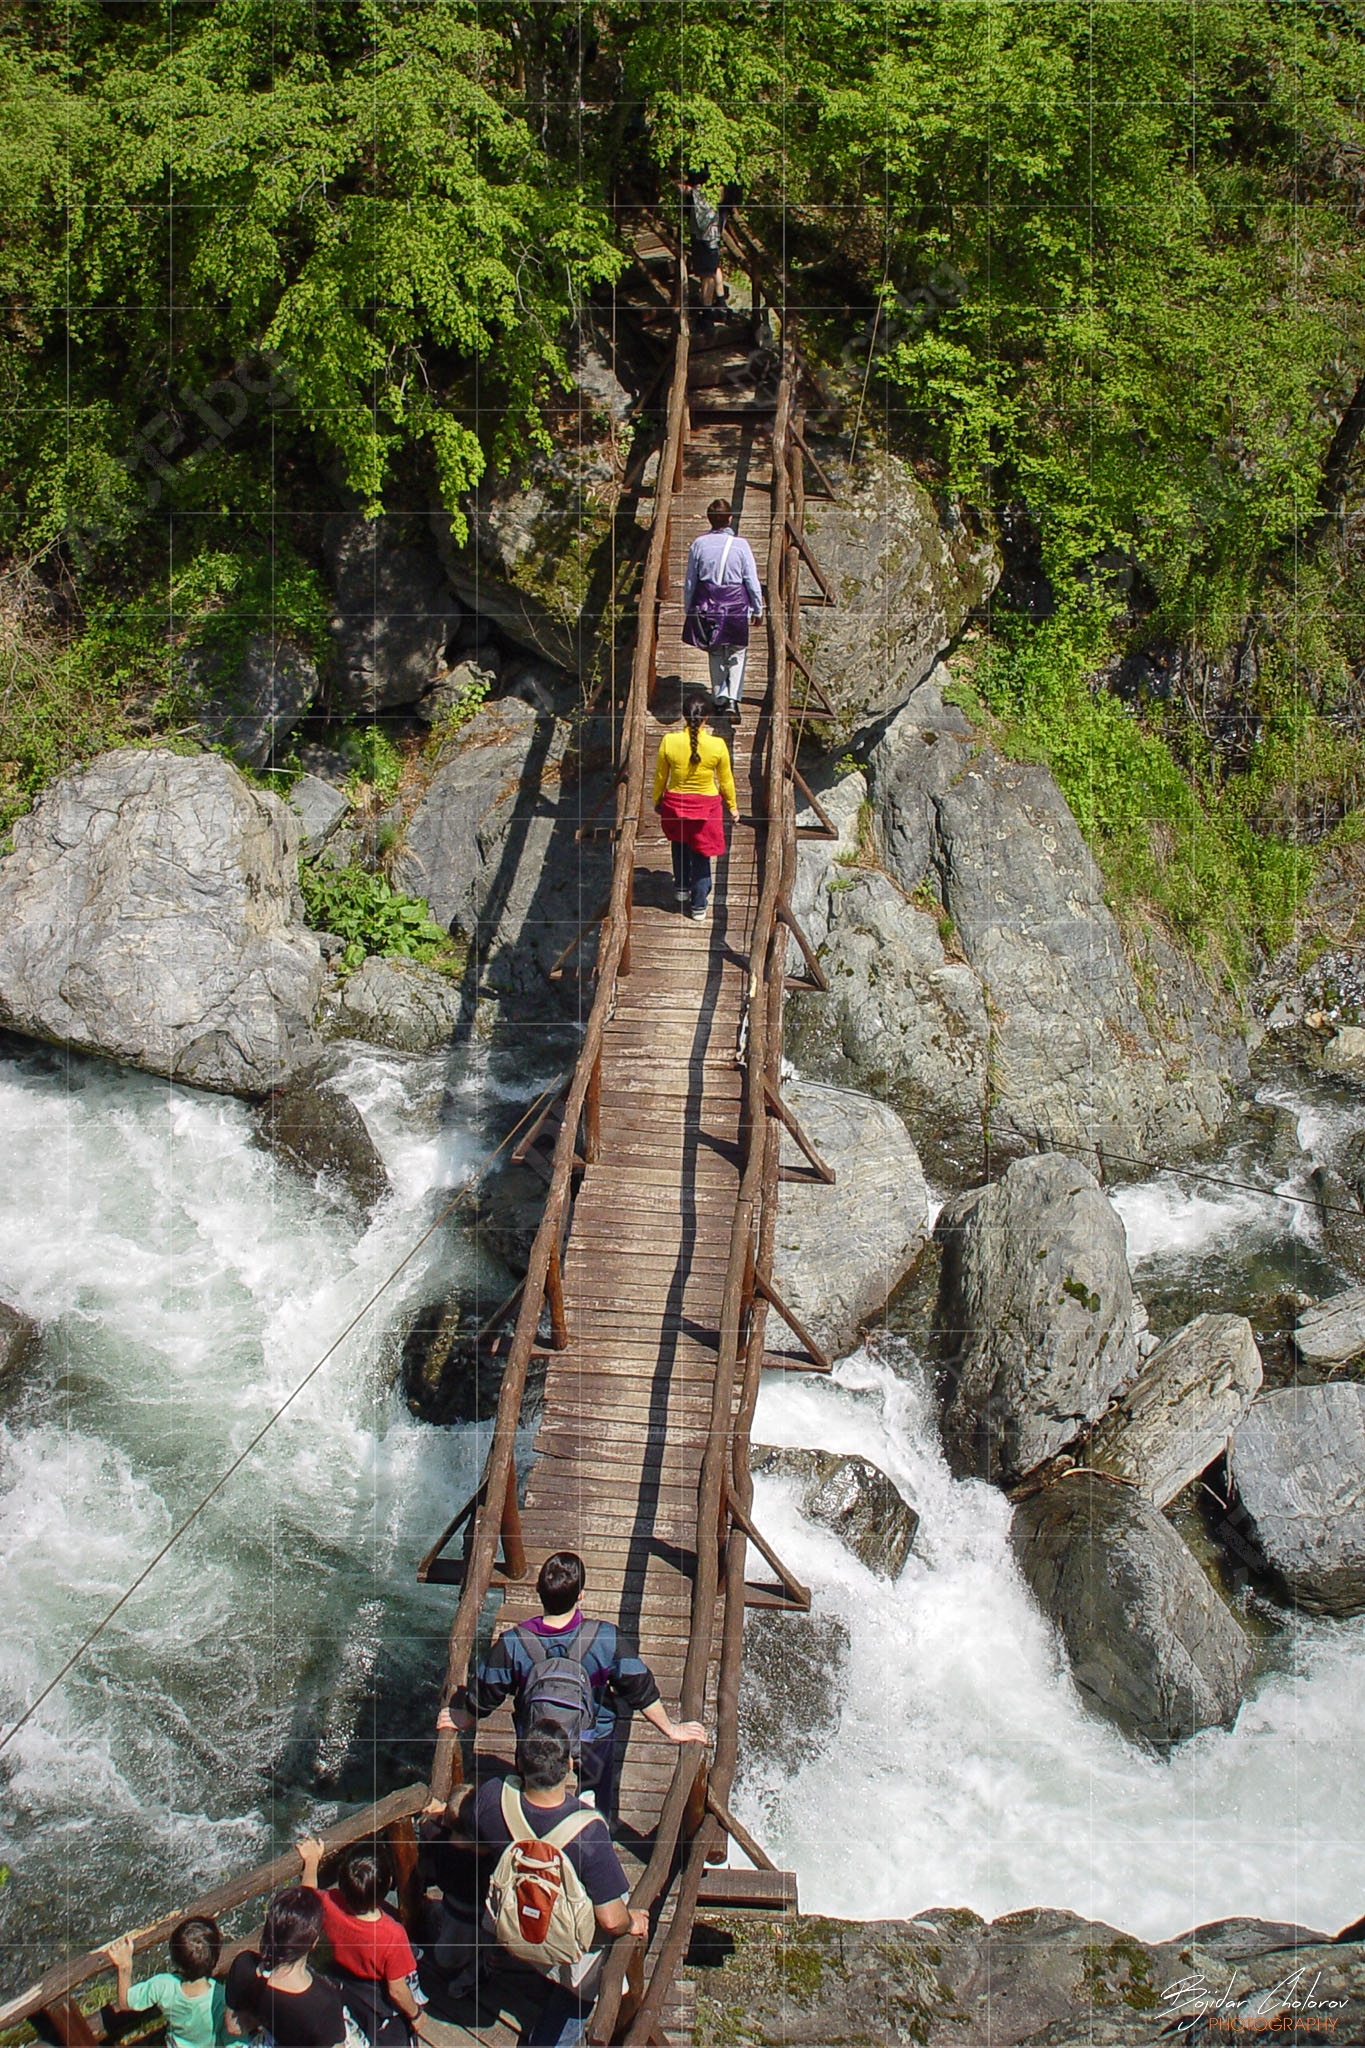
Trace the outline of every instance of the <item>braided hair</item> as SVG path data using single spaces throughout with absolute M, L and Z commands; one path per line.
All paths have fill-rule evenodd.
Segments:
M 690 767 L 696 768 L 699 760 L 699 732 L 712 708 L 711 698 L 699 689 L 688 692 L 684 702 L 684 716 L 690 737 Z

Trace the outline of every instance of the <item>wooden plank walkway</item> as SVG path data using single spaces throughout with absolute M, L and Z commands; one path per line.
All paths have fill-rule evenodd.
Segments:
M 536 1612 L 533 1577 L 547 1554 L 565 1547 L 583 1554 L 588 1573 L 585 1610 L 614 1621 L 649 1665 L 674 1716 L 691 1627 L 698 1485 L 717 1362 L 721 1299 L 738 1189 L 742 1077 L 737 1063 L 762 854 L 752 817 L 761 799 L 754 762 L 763 727 L 749 710 L 732 743 L 741 814 L 726 860 L 718 864 L 712 915 L 694 923 L 673 900 L 670 850 L 647 797 L 636 861 L 631 973 L 622 979 L 602 1050 L 601 1156 L 586 1168 L 574 1205 L 563 1273 L 570 1346 L 551 1358 L 521 1519 L 531 1583 L 506 1589 L 497 1628 L 512 1626 Z M 705 506 L 715 496 L 730 496 L 760 564 L 766 560 L 770 451 L 764 422 L 701 424 L 687 441 L 659 626 L 659 712 L 677 703 L 679 683 L 708 682 L 706 656 L 682 645 L 681 593 L 687 546 L 706 527 Z M 646 1859 L 675 1763 L 674 1748 L 638 1718 L 626 1727 L 618 1757 L 618 1841 L 632 1879 Z M 745 706 L 761 705 L 767 685 L 767 635 L 751 637 Z M 479 1754 L 507 1758 L 513 1745 L 507 1709 L 480 1724 Z M 679 1983 L 666 2016 L 668 2032 L 690 2038 L 686 1987 Z M 718 1602 L 706 1710 L 711 1718 L 722 1610 Z

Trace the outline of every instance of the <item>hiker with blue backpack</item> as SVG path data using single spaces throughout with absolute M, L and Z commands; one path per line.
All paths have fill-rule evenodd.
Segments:
M 619 1710 L 638 1712 L 673 1743 L 706 1742 L 706 1731 L 699 1722 L 674 1722 L 664 1707 L 652 1674 L 639 1657 L 623 1652 L 614 1623 L 584 1618 L 579 1602 L 586 1579 L 582 1559 L 572 1552 L 557 1552 L 544 1561 L 536 1582 L 542 1615 L 504 1631 L 476 1667 L 470 1684 L 456 1692 L 437 1720 L 438 1731 L 467 1732 L 505 1700 L 513 1700 L 514 1723 L 519 1739 L 538 1723 L 550 1721 L 566 1730 L 577 1769 L 580 1795 L 611 1821 L 616 1725 Z
M 756 561 L 749 543 L 733 529 L 731 502 L 719 497 L 707 507 L 709 531 L 692 541 L 688 555 L 683 588 L 684 643 L 707 651 L 712 689 L 717 711 L 730 715 L 738 727 L 751 621 L 761 621 L 764 608 Z

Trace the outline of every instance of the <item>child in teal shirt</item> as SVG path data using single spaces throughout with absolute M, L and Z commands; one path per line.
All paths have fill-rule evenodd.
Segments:
M 166 2018 L 169 2048 L 226 2048 L 224 1984 L 212 1978 L 223 1946 L 220 1929 L 213 1919 L 193 1917 L 181 1922 L 173 1931 L 167 1944 L 174 1973 L 157 1973 L 135 1986 L 132 1981 L 133 1936 L 124 1936 L 104 1950 L 117 1971 L 117 2008 L 142 2012 L 158 2006 Z

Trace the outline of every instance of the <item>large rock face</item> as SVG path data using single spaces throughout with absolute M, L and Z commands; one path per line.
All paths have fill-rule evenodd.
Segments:
M 940 666 L 912 694 L 870 753 L 868 769 L 833 782 L 822 797 L 840 829 L 839 843 L 808 841 L 801 845 L 794 906 L 823 959 L 831 994 L 794 1000 L 790 1033 L 793 1055 L 813 1076 L 868 1087 L 896 1104 L 955 1171 L 973 1171 L 988 1126 L 995 1150 L 1047 1144 L 1123 1159 L 1166 1158 L 1204 1142 L 1223 1120 L 1247 1061 L 1233 1024 L 1191 966 L 1153 929 L 1134 938 L 1149 996 L 1144 1007 L 1097 872 L 1057 786 L 1046 769 L 1009 764 L 979 741 L 961 712 L 943 699 L 949 672 Z
M 825 1750 L 839 1729 L 847 1686 L 847 1663 L 850 1641 L 848 1625 L 837 1615 L 758 1612 L 746 1618 L 739 1695 L 739 1711 L 742 1753 L 752 1762 L 775 1764 L 793 1775 L 808 1763 L 812 1754 Z
M 1198 2042 L 1259 2037 L 1328 2042 L 1365 2040 L 1365 1958 L 1357 1942 L 1339 1943 L 1312 1929 L 1244 1920 L 1214 1923 L 1163 1942 L 1144 1942 L 1110 1925 L 1054 1909 L 1028 1908 L 987 1923 L 971 1911 L 941 1905 L 910 1920 L 855 1923 L 812 1916 L 705 1913 L 687 1965 L 698 1994 L 694 2038 L 699 2048 L 724 2048 L 738 2040 L 758 2048 L 849 2048 L 907 2042 L 962 2048 L 1045 2048 L 1133 2048 L 1167 2038 Z
M 945 1249 L 937 1327 L 954 1379 L 944 1421 L 945 1448 L 955 1472 L 1009 1485 L 1060 1450 L 1101 1413 L 1112 1395 L 1136 1370 L 1132 1291 L 1122 1223 L 1087 1169 L 1058 1154 L 1016 1161 L 999 1182 L 944 1208 L 935 1231 Z
M 792 1476 L 802 1484 L 801 1513 L 833 1532 L 868 1569 L 890 1579 L 898 1577 L 909 1555 L 920 1518 L 887 1475 L 863 1457 L 790 1447 L 755 1447 L 753 1472 Z
M 0 1389 L 7 1387 L 12 1378 L 20 1372 L 36 1348 L 41 1336 L 39 1326 L 21 1312 L 0 1300 Z
M 1018 1506 L 1011 1527 L 1011 1546 L 1033 1594 L 1061 1631 L 1076 1686 L 1089 1707 L 1113 1721 L 1125 1735 L 1163 1749 L 1210 1725 L 1232 1725 L 1252 1665 L 1248 1639 L 1176 1532 L 1156 1508 L 1125 1484 L 1090 1473 L 1077 1471 Z
M 1163 1507 L 1223 1453 L 1262 1383 L 1262 1364 L 1250 1322 L 1244 1316 L 1203 1313 L 1161 1345 L 1148 1359 L 1137 1382 L 1104 1414 L 1085 1447 L 1084 1463 L 1131 1484 L 1157 1507 Z
M 1298 1604 L 1314 1612 L 1343 1615 L 1365 1610 L 1365 1387 L 1351 1382 L 1286 1388 L 1267 1394 L 1256 1402 L 1234 1436 L 1231 1463 L 1232 1480 L 1264 1558 Z
M 802 626 L 805 655 L 836 707 L 854 723 L 875 716 L 903 701 L 999 579 L 1000 563 L 993 544 L 957 520 L 941 522 L 933 501 L 905 463 L 882 455 L 833 505 L 814 498 L 808 500 L 806 524 L 811 546 L 837 600 L 835 609 L 807 612 Z
M 1213 1004 L 1207 990 L 1162 1020 L 1162 1042 L 1153 1035 L 1095 864 L 1049 770 L 1009 762 L 974 738 L 932 682 L 894 720 L 869 759 L 871 789 L 888 872 L 908 893 L 931 879 L 959 947 L 982 986 L 991 1011 L 991 1125 L 998 1135 L 1128 1157 L 1165 1157 L 1205 1141 L 1229 1113 L 1229 1082 L 1246 1072 L 1241 1042 L 1213 1036 L 1202 1016 Z
M 823 1159 L 836 1173 L 835 1183 L 787 1182 L 781 1188 L 773 1271 L 776 1288 L 813 1335 L 832 1353 L 853 1348 L 861 1321 L 881 1308 L 923 1250 L 929 1235 L 929 1194 L 916 1150 L 900 1118 L 886 1106 L 854 1091 L 791 1079 L 784 1084 L 783 1100 Z M 785 1167 L 807 1169 L 807 1161 L 789 1133 L 783 1132 L 782 1161 Z M 781 1348 L 781 1334 L 774 1335 L 773 1348 Z
M 204 1087 L 260 1095 L 283 1081 L 314 1044 L 311 1021 L 324 978 L 316 937 L 305 928 L 297 883 L 298 819 L 280 800 L 251 788 L 220 758 L 130 749 L 107 754 L 53 784 L 14 831 L 14 851 L 0 868 L 0 1022 L 15 1031 L 109 1057 Z
M 324 538 L 336 603 L 332 624 L 334 648 L 332 692 L 339 706 L 363 713 L 417 703 L 430 690 L 444 667 L 444 650 L 458 630 L 465 614 L 427 548 L 406 544 L 392 522 L 337 517 L 327 522 Z
M 486 991 L 529 993 L 546 1000 L 546 971 L 605 895 L 610 858 L 606 842 L 577 844 L 573 833 L 596 792 L 562 788 L 562 769 L 569 735 L 565 725 L 517 698 L 501 698 L 489 704 L 462 730 L 408 824 L 394 872 L 398 886 L 427 899 L 435 919 L 469 939 L 476 949 L 481 987 Z

